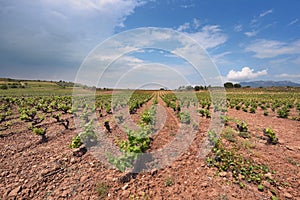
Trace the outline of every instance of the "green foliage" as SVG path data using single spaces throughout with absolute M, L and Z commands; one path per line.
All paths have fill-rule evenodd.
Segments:
M 41 136 L 41 142 L 47 142 L 46 132 L 46 128 L 42 128 L 32 127 L 32 132 L 37 135 Z
M 7 115 L 5 114 L 7 113 L 0 113 L 0 123 L 6 120 Z
M 256 111 L 257 110 L 253 107 L 251 107 L 249 111 L 251 113 L 255 113 Z
M 223 132 L 222 136 L 228 141 L 231 142 L 235 142 L 237 141 L 236 136 L 237 134 L 235 130 L 231 128 L 227 127 Z
M 110 189 L 110 187 L 107 183 L 103 182 L 101 182 L 97 184 L 95 188 L 96 191 L 99 197 L 99 199 L 105 199 L 107 197 L 109 189 Z
M 226 126 L 227 125 L 229 121 L 229 117 L 225 115 L 221 115 L 220 117 L 222 124 L 223 122 Z
M 229 82 L 225 82 L 227 83 L 224 83 L 224 87 L 227 88 L 233 88 L 234 87 L 233 83 Z
M 71 148 L 79 148 L 81 145 L 82 144 L 81 139 L 79 135 L 73 137 L 71 142 L 69 146 Z
M 0 89 L 5 90 L 9 89 L 7 88 L 9 87 L 5 84 L 1 84 L 0 87 Z
M 247 139 L 245 138 L 250 138 L 249 132 L 240 132 L 237 134 L 241 137 Z
M 289 115 L 289 109 L 286 107 L 285 107 L 278 109 L 277 112 L 279 118 L 287 118 Z
M 168 177 L 165 182 L 165 186 L 170 187 L 168 186 L 172 186 L 174 183 L 174 181 L 172 177 Z
M 120 143 L 120 147 L 123 152 L 144 153 L 149 147 L 150 143 L 150 138 L 148 137 L 149 131 L 150 130 L 143 128 L 138 129 L 140 130 L 134 131 L 127 129 L 127 131 L 128 141 L 121 141 Z
M 37 112 L 38 111 L 34 108 L 29 108 L 29 107 L 27 108 L 21 108 L 19 109 L 20 115 L 20 119 L 26 121 L 33 121 L 35 116 L 36 116 Z
M 205 110 L 204 109 L 200 109 L 196 111 L 199 112 L 203 118 L 205 115 Z
M 7 121 L 9 122 L 6 122 L 5 126 L 7 127 L 11 127 L 12 126 L 12 122 L 11 121 Z
M 96 144 L 97 142 L 97 137 L 94 131 L 93 120 L 91 120 L 83 126 L 83 131 L 79 133 L 79 135 L 81 139 L 81 141 L 89 146 L 91 145 L 92 146 Z
M 264 135 L 268 137 L 267 142 L 269 143 L 267 144 L 272 144 L 274 145 L 278 143 L 278 139 L 275 134 L 273 130 L 271 128 L 268 128 L 264 129 Z
M 239 132 L 239 133 L 238 135 L 243 138 L 249 138 L 250 136 L 248 130 L 248 126 L 246 122 L 242 121 L 238 121 L 237 124 L 237 128 Z
M 219 172 L 225 171 L 226 172 L 231 172 L 234 179 L 234 183 L 238 184 L 242 187 L 244 187 L 246 182 L 251 183 L 257 184 L 257 185 L 261 184 L 264 179 L 272 184 L 276 184 L 275 180 L 270 179 L 266 174 L 270 172 L 268 166 L 255 163 L 253 160 L 245 158 L 240 154 L 236 153 L 234 150 L 226 149 L 219 139 L 215 144 L 215 145 L 211 153 L 207 158 L 207 162 L 208 166 L 217 168 Z
M 242 109 L 244 112 L 248 112 L 248 111 L 247 107 L 243 106 Z
M 264 190 L 264 186 L 260 184 L 258 186 L 258 190 L 261 191 L 263 191 Z
M 135 130 L 126 129 L 128 140 L 118 141 L 120 148 L 124 155 L 118 156 L 109 155 L 109 162 L 119 169 L 119 170 L 123 172 L 128 168 L 134 167 L 133 166 L 134 161 L 138 159 L 141 154 L 146 152 L 146 151 L 150 146 L 151 140 L 149 135 L 153 129 L 156 110 L 154 105 L 149 110 L 145 110 L 141 117 L 139 125 L 139 129 Z
M 155 105 L 159 103 L 158 102 L 157 96 L 156 96 L 153 101 L 154 106 Z
M 232 86 L 235 88 L 241 88 L 241 85 L 237 83 L 236 83 Z
M 271 200 L 278 200 L 278 198 L 277 197 L 272 195 Z
M 138 155 L 133 153 L 127 152 L 124 153 L 124 154 L 120 156 L 116 156 L 110 155 L 109 158 L 109 163 L 110 163 L 116 167 L 119 171 L 123 172 L 128 168 L 134 167 L 133 166 L 133 161 L 137 159 Z
M 35 134 L 41 136 L 46 134 L 46 128 L 40 128 L 34 127 L 32 130 Z
M 238 121 L 237 126 L 237 130 L 238 128 L 239 132 L 247 132 L 248 130 L 248 126 L 246 122 L 242 121 Z
M 58 110 L 63 111 L 64 114 L 65 112 L 65 114 L 69 112 L 70 112 L 72 107 L 71 106 L 66 104 L 67 103 L 59 103 L 58 106 Z
M 191 121 L 190 113 L 188 111 L 184 111 L 184 112 L 179 113 L 180 122 L 182 123 L 189 124 Z
M 147 125 L 152 124 L 154 124 L 155 116 L 154 117 L 155 113 L 156 112 L 152 112 L 156 110 L 154 108 L 154 110 L 152 109 L 148 110 L 145 110 L 141 117 L 141 123 L 143 123 Z
M 206 133 L 208 134 L 208 139 L 211 145 L 214 146 L 218 141 L 218 135 L 214 130 L 210 130 Z

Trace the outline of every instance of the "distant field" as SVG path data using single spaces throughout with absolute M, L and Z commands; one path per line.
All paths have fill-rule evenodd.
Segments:
M 72 95 L 73 89 L 73 87 L 68 86 L 66 87 L 58 85 L 57 82 L 43 81 L 11 81 L 0 79 L 0 85 L 5 85 L 9 86 L 8 89 L 0 89 L 0 97 L 7 96 L 51 96 L 55 95 L 59 96 Z M 10 88 L 10 86 L 15 84 L 19 87 L 17 88 Z M 19 86 L 24 86 L 24 88 L 23 88 Z
M 23 83 L 27 84 L 25 88 L 11 88 L 3 90 L 4 89 L 0 90 L 0 96 L 37 96 L 66 95 L 71 95 L 72 93 L 72 88 L 64 88 L 59 86 L 55 83 L 47 82 L 23 82 Z M 1 83 L 0 81 L 0 84 L 3 84 L 3 82 Z

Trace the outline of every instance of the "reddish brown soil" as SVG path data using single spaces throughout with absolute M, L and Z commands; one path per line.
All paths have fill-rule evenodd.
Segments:
M 270 199 L 270 191 L 259 192 L 256 185 L 248 184 L 242 190 L 238 185 L 231 183 L 229 174 L 222 177 L 216 175 L 216 169 L 207 167 L 204 160 L 197 157 L 204 137 L 209 126 L 210 119 L 200 118 L 199 129 L 196 137 L 186 152 L 170 165 L 164 168 L 141 173 L 124 184 L 119 179 L 126 174 L 106 167 L 89 152 L 80 157 L 74 156 L 73 151 L 68 146 L 73 136 L 77 134 L 75 130 L 66 130 L 60 125 L 51 120 L 45 122 L 44 126 L 48 127 L 47 133 L 49 141 L 45 143 L 39 143 L 40 138 L 28 131 L 25 123 L 19 121 L 17 117 L 11 128 L 1 133 L 0 142 L 0 199 L 100 199 L 96 189 L 100 188 L 99 183 L 108 185 L 108 193 L 103 196 L 107 199 L 241 199 Z M 229 110 L 228 115 L 247 122 L 251 136 L 248 142 L 252 145 L 243 153 L 247 154 L 257 162 L 268 164 L 272 170 L 276 170 L 276 178 L 283 184 L 276 191 L 280 199 L 300 199 L 300 169 L 300 122 L 287 119 L 280 119 L 274 116 L 264 116 L 260 113 L 252 114 L 234 110 Z M 172 131 L 177 130 L 178 120 L 172 110 L 166 108 L 167 120 L 164 127 L 159 132 L 153 136 L 153 141 L 151 145 L 151 150 L 155 150 L 163 147 L 173 138 Z M 270 125 L 277 134 L 280 143 L 276 145 L 267 145 L 263 135 L 262 130 Z M 115 137 L 126 139 L 126 136 L 114 122 L 110 115 L 104 115 L 99 121 L 101 125 L 107 118 L 111 120 L 112 133 L 107 133 L 113 141 Z M 149 106 L 149 102 L 138 113 Z M 159 105 L 165 105 L 159 98 Z M 73 122 L 70 128 L 74 128 Z

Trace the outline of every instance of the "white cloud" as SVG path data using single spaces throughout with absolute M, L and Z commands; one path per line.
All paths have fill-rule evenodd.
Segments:
M 283 78 L 289 78 L 293 79 L 296 78 L 300 78 L 300 74 L 288 74 L 285 73 L 277 75 L 274 77 Z
M 212 58 L 213 62 L 219 65 L 228 64 L 229 62 L 223 58 L 227 55 L 232 53 L 228 51 L 226 52 L 225 52 L 218 54 L 213 55 Z
M 259 17 L 263 17 L 272 13 L 273 13 L 273 9 L 269 9 L 271 10 L 268 10 L 264 12 L 262 12 L 259 16 Z
M 281 55 L 285 55 L 300 54 L 300 40 L 299 40 L 289 43 L 274 40 L 270 40 L 260 39 L 247 46 L 245 49 L 246 52 L 254 52 L 254 57 L 259 58 L 271 58 L 276 57 Z
M 273 9 L 270 9 L 261 13 L 257 16 L 254 16 L 251 21 L 250 24 L 250 26 L 252 30 L 250 31 L 244 32 L 245 35 L 249 37 L 252 37 L 257 35 L 261 30 L 260 27 L 259 29 L 261 22 L 260 24 L 260 20 L 262 20 L 262 18 L 272 13 L 273 13 Z M 266 26 L 263 28 L 261 29 L 265 29 L 275 24 L 276 24 L 276 22 L 271 24 L 270 24 Z
M 286 64 L 290 59 L 290 57 L 284 57 L 286 58 L 281 58 L 270 60 L 269 64 L 270 63 L 272 65 L 277 65 L 281 64 L 279 65 Z
M 179 26 L 177 30 L 180 31 L 184 31 L 190 28 L 190 23 L 187 22 L 185 23 L 184 24 Z
M 201 21 L 195 18 L 193 20 L 193 26 L 196 30 L 197 29 L 199 28 L 201 23 L 199 22 Z
M 221 29 L 220 26 L 216 25 L 206 25 L 200 31 L 192 33 L 187 33 L 187 34 L 198 42 L 204 49 L 214 48 L 226 42 L 227 40 L 227 35 L 223 34 Z
M 237 32 L 241 32 L 243 29 L 243 25 L 239 24 L 240 25 L 236 25 L 234 28 L 234 31 Z
M 180 7 L 186 9 L 191 8 L 196 6 L 193 4 L 186 4 L 184 5 L 180 5 Z
M 42 71 L 43 77 L 50 79 L 54 76 L 60 76 L 65 79 L 72 80 L 72 76 L 88 52 L 94 47 L 114 33 L 116 27 L 124 25 L 124 22 L 129 15 L 133 14 L 135 9 L 145 3 L 139 0 L 128 1 L 126 0 L 67 0 L 63 1 L 57 0 L 31 1 L 20 1 L 2 0 L 0 8 L 0 26 L 1 34 L 0 41 L 1 45 L 0 52 L 0 59 L 3 65 L 12 66 L 18 65 L 20 70 L 16 70 L 27 74 L 29 70 L 25 70 L 29 65 L 32 71 Z M 70 73 L 61 74 L 62 68 Z M 34 75 L 30 75 L 29 78 L 39 78 Z
M 191 23 L 187 22 L 181 25 L 177 28 L 177 31 L 182 32 L 186 34 L 195 40 L 205 49 L 215 48 L 216 47 L 226 42 L 227 40 L 227 35 L 223 33 L 222 32 L 221 27 L 218 25 L 207 25 L 203 26 L 200 30 L 198 30 L 200 26 L 201 25 L 199 20 L 195 18 L 194 18 L 192 22 Z
M 268 73 L 266 69 L 261 71 L 254 72 L 254 69 L 250 69 L 249 67 L 243 67 L 241 71 L 230 70 L 228 74 L 227 75 L 227 79 L 231 81 L 249 80 L 252 79 L 256 78 L 260 76 L 267 75 Z
M 289 26 L 295 24 L 299 21 L 297 17 L 296 19 L 292 20 L 288 25 Z
M 249 37 L 252 37 L 257 35 L 258 31 L 256 31 L 252 30 L 254 31 L 245 32 L 244 34 Z
M 179 58 L 174 59 L 173 57 L 168 57 L 168 61 L 164 58 L 164 63 L 168 63 L 170 69 L 179 71 L 178 73 L 189 79 L 199 75 L 200 70 L 203 78 L 215 77 L 219 73 L 204 49 L 201 48 L 193 39 L 182 33 L 168 29 L 146 28 L 141 29 L 137 29 L 127 32 L 122 32 L 104 43 L 90 55 L 83 66 L 78 73 L 79 75 L 77 81 L 92 85 L 98 84 L 97 80 L 101 77 L 101 81 L 98 86 L 112 87 L 125 74 L 136 72 L 138 72 L 139 82 L 131 78 L 126 79 L 128 84 L 123 81 L 124 85 L 136 85 L 143 81 L 149 82 L 152 80 L 157 83 L 158 81 L 156 73 L 160 73 L 157 63 L 154 63 L 158 52 L 163 57 L 165 57 L 164 52 L 170 52 L 177 56 Z M 165 76 L 161 79 L 166 82 L 173 81 L 172 86 L 176 86 L 176 78 L 169 75 L 171 74 L 164 71 Z M 217 31 L 216 27 L 207 27 L 203 29 L 212 32 Z M 151 51 L 151 49 L 158 49 L 152 55 L 148 55 Z M 106 76 L 101 76 L 102 72 L 104 72 Z M 196 70 L 192 65 L 197 66 Z M 150 68 L 142 67 L 146 65 Z M 180 63 L 177 59 L 181 58 Z M 139 51 L 136 55 L 135 51 Z M 143 52 L 146 54 L 141 56 Z M 161 62 L 159 58 L 157 62 Z M 85 82 L 89 80 L 89 84 Z

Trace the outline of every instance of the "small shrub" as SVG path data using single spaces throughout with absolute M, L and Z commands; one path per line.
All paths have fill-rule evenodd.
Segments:
M 179 113 L 180 122 L 187 124 L 189 124 L 191 119 L 190 117 L 190 113 L 187 111 Z
M 268 111 L 264 111 L 264 116 L 268 116 L 269 112 L 268 114 Z
M 239 134 L 238 135 L 243 138 L 246 139 L 246 138 L 250 138 L 249 132 L 239 132 Z
M 237 123 L 237 128 L 239 131 L 240 132 L 247 132 L 248 130 L 248 126 L 246 122 L 242 121 L 241 121 Z
M 219 172 L 225 171 L 226 172 L 231 172 L 234 179 L 233 183 L 239 184 L 241 188 L 245 187 L 245 182 L 252 183 L 257 184 L 257 185 L 261 184 L 264 180 L 268 180 L 272 184 L 276 184 L 275 180 L 266 178 L 266 174 L 271 170 L 267 167 L 269 166 L 259 164 L 250 159 L 245 158 L 237 152 L 233 150 L 228 149 L 222 144 L 220 140 L 215 144 L 215 146 L 212 150 L 211 154 L 207 157 L 206 162 L 209 167 L 216 167 Z
M 81 141 L 87 145 L 90 146 L 94 146 L 97 142 L 97 137 L 94 131 L 94 129 L 93 120 L 89 121 L 91 122 L 86 123 L 83 127 L 83 131 L 79 133 L 80 138 L 81 136 Z
M 248 127 L 247 123 L 243 121 L 239 121 L 237 124 L 237 128 L 239 132 L 239 133 L 238 135 L 243 138 L 248 138 L 250 137 L 248 131 Z
M 251 107 L 249 111 L 251 113 L 255 113 L 256 109 L 252 107 Z
M 41 136 L 41 142 L 47 142 L 46 132 L 46 128 L 41 128 L 33 127 L 32 131 L 33 131 L 34 134 Z
M 8 88 L 8 87 L 5 83 L 4 85 L 0 85 L 0 89 L 5 90 L 9 89 Z
M 218 135 L 214 130 L 210 130 L 206 133 L 208 133 L 208 139 L 211 145 L 214 146 L 218 141 Z
M 272 195 L 271 200 L 277 200 L 279 199 L 275 196 L 273 196 Z
M 205 110 L 203 109 L 201 109 L 197 111 L 201 114 L 202 117 L 206 116 L 205 115 Z
M 248 112 L 248 111 L 247 107 L 242 107 L 242 109 L 244 112 Z
M 223 125 L 228 125 L 229 119 L 229 117 L 225 115 L 221 116 L 220 115 L 221 122 L 225 124 Z
M 289 115 L 289 110 L 285 107 L 278 109 L 277 112 L 279 118 L 287 118 Z
M 211 116 L 209 110 L 205 110 L 206 119 L 207 118 L 211 118 Z
M 224 138 L 230 142 L 236 142 L 236 133 L 234 129 L 230 128 L 226 128 L 223 133 L 223 138 Z
M 172 186 L 174 183 L 172 182 L 174 182 L 172 178 L 173 177 L 168 177 L 165 182 L 165 186 L 170 187 L 168 186 Z
M 275 134 L 273 130 L 271 128 L 267 128 L 265 129 L 264 130 L 264 135 L 268 137 L 267 142 L 268 144 L 272 144 L 274 145 L 278 143 L 278 139 Z
M 108 192 L 110 188 L 110 187 L 107 183 L 103 182 L 101 182 L 97 184 L 95 188 L 95 189 L 98 194 L 100 199 L 104 199 L 108 194 Z
M 76 135 L 78 136 L 75 136 L 73 137 L 71 142 L 69 146 L 71 148 L 79 148 L 81 145 L 82 144 L 80 136 Z
M 258 190 L 261 191 L 263 191 L 264 190 L 264 186 L 260 184 L 258 186 Z

